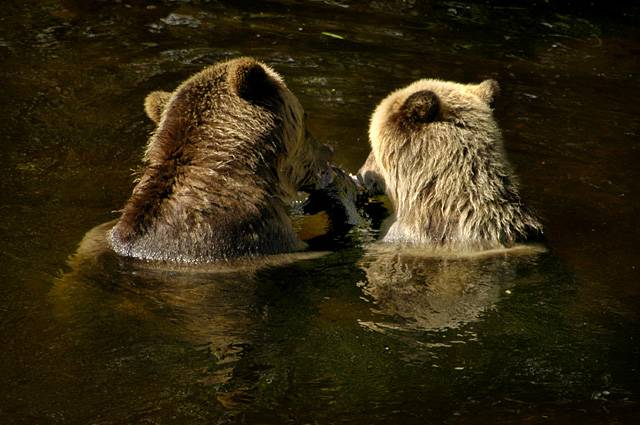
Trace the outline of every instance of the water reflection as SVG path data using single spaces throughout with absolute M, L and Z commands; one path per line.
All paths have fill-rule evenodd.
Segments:
M 117 256 L 108 247 L 105 234 L 115 222 L 108 222 L 89 231 L 67 263 L 70 270 L 56 278 L 48 297 L 56 323 L 73 342 L 66 348 L 72 353 L 97 350 L 96 344 L 106 344 L 119 349 L 100 353 L 93 359 L 97 364 L 118 365 L 109 367 L 105 375 L 98 371 L 91 371 L 94 379 L 104 379 L 118 369 L 126 384 L 156 392 L 144 379 L 149 376 L 167 382 L 178 388 L 185 385 L 199 387 L 199 391 L 214 397 L 206 406 L 214 417 L 226 410 L 233 411 L 242 408 L 253 400 L 260 384 L 269 379 L 270 369 L 281 370 L 283 356 L 268 346 L 259 354 L 266 357 L 256 365 L 255 346 L 265 341 L 265 327 L 274 320 L 271 305 L 279 303 L 282 297 L 293 298 L 288 286 L 304 285 L 302 280 L 290 279 L 287 265 L 303 270 L 307 262 L 325 257 L 326 253 L 313 251 L 270 256 L 225 263 L 186 266 L 138 261 Z M 295 221 L 302 234 L 316 238 L 323 222 L 313 215 L 310 221 L 295 216 Z M 204 362 L 199 370 L 188 364 L 183 367 L 166 367 L 174 362 L 167 359 L 177 351 L 195 351 L 186 357 Z M 73 364 L 62 368 L 66 374 L 75 376 L 84 372 Z M 148 361 L 140 370 L 131 369 L 132 360 L 142 357 Z M 133 411 L 147 408 L 134 403 Z M 239 369 L 237 364 L 250 354 Z M 125 341 L 135 342 L 129 347 Z M 296 320 L 304 320 L 301 314 Z
M 513 288 L 522 277 L 519 271 L 525 267 L 532 267 L 544 250 L 538 247 L 524 247 L 519 250 L 463 257 L 440 257 L 433 253 L 422 252 L 418 249 L 405 249 L 382 245 L 370 249 L 361 262 L 361 266 L 366 274 L 366 280 L 360 284 L 363 292 L 374 304 L 373 311 L 383 316 L 375 322 L 360 322 L 364 326 L 376 330 L 393 329 L 436 331 L 457 328 L 478 320 L 487 312 L 495 307 L 502 297 L 511 294 Z
M 91 345 L 97 340 L 138 339 L 141 334 L 153 335 L 153 339 L 182 341 L 211 353 L 215 363 L 214 373 L 206 379 L 209 384 L 220 384 L 229 379 L 233 365 L 240 357 L 244 348 L 250 344 L 261 314 L 256 308 L 256 282 L 255 271 L 252 267 L 202 270 L 160 268 L 119 257 L 106 248 L 103 238 L 95 238 L 96 229 L 86 236 L 78 251 L 70 259 L 68 263 L 71 270 L 57 278 L 49 295 L 55 317 L 71 332 L 76 332 L 76 344 Z M 114 223 L 108 223 L 97 229 L 100 234 Z

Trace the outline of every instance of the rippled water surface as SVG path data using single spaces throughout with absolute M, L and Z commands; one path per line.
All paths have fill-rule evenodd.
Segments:
M 534 2 L 525 10 L 517 2 L 323 1 L 38 1 L 4 0 L 0 6 L 0 139 L 2 143 L 0 167 L 0 422 L 4 424 L 241 423 L 251 424 L 600 423 L 636 423 L 640 415 L 639 244 L 639 10 L 601 2 L 578 10 L 555 2 Z M 353 173 L 367 156 L 367 118 L 378 101 L 393 89 L 423 76 L 470 82 L 494 77 L 503 87 L 495 112 L 504 133 L 507 152 L 521 180 L 524 197 L 545 220 L 547 252 L 474 258 L 430 258 L 419 253 L 375 249 L 370 229 L 356 229 L 326 256 L 276 267 L 193 271 L 148 268 L 108 256 L 73 256 L 85 232 L 115 217 L 132 189 L 131 170 L 137 167 L 151 124 L 141 108 L 144 97 L 151 90 L 170 89 L 205 65 L 240 55 L 256 56 L 279 71 L 306 108 L 313 135 L 335 147 L 337 162 Z

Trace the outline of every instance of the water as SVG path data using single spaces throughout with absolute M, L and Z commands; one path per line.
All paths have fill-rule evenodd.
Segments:
M 431 423 L 635 423 L 640 412 L 639 273 L 638 174 L 640 10 L 600 2 L 579 11 L 556 2 L 521 9 L 516 2 L 481 3 L 393 1 L 226 2 L 162 1 L 149 6 L 144 2 L 3 1 L 0 22 L 2 162 L 0 168 L 0 263 L 3 277 L 0 292 L 0 423 L 77 423 L 418 424 Z M 206 64 L 238 55 L 254 55 L 280 71 L 306 108 L 314 136 L 335 146 L 337 162 L 353 173 L 368 155 L 366 132 L 369 113 L 389 91 L 423 76 L 470 82 L 495 77 L 503 86 L 495 114 L 504 132 L 507 152 L 522 182 L 523 195 L 545 221 L 548 250 L 542 253 L 469 259 L 437 259 L 404 252 L 381 252 L 368 246 L 373 234 L 358 229 L 323 257 L 272 268 L 191 272 L 143 268 L 111 256 L 73 256 L 79 242 L 90 228 L 114 218 L 132 189 L 131 169 L 136 167 L 151 128 L 141 104 L 148 91 L 171 88 Z

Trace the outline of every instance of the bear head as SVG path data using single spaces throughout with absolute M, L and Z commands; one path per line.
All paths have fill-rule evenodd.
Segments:
M 299 190 L 321 189 L 325 183 L 331 150 L 311 137 L 307 130 L 302 106 L 277 73 L 266 65 L 251 58 L 239 58 L 210 66 L 186 80 L 171 93 L 159 91 L 150 93 L 145 100 L 145 111 L 157 127 L 149 139 L 144 156 L 144 166 L 131 196 L 124 207 L 120 218 L 109 234 L 110 245 L 118 254 L 141 259 L 187 262 L 204 262 L 237 257 L 277 253 L 297 250 L 303 245 L 293 231 L 287 212 L 287 205 Z
M 369 133 L 371 154 L 359 172 L 359 181 L 372 193 L 385 191 L 394 206 L 394 217 L 383 239 L 387 240 L 454 248 L 483 249 L 508 246 L 542 230 L 539 222 L 521 203 L 517 186 L 504 152 L 501 133 L 493 117 L 492 104 L 499 91 L 499 85 L 493 80 L 486 80 L 479 84 L 463 84 L 432 79 L 422 79 L 391 93 L 377 107 L 371 118 Z

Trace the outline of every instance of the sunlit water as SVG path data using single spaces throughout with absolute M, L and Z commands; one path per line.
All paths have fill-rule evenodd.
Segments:
M 0 213 L 2 286 L 0 290 L 0 423 L 245 423 L 250 424 L 599 423 L 635 423 L 640 412 L 639 253 L 638 141 L 640 108 L 638 7 L 626 10 L 602 2 L 580 11 L 544 4 L 525 10 L 506 0 L 495 6 L 449 2 L 425 5 L 416 1 L 153 2 L 11 1 L 3 1 L 0 19 L 1 132 Z M 313 135 L 335 147 L 337 162 L 353 173 L 368 155 L 367 120 L 377 101 L 393 89 L 423 76 L 470 82 L 494 77 L 503 87 L 495 112 L 504 133 L 507 152 L 522 182 L 524 199 L 544 218 L 548 250 L 524 255 L 503 254 L 476 258 L 444 258 L 372 247 L 375 234 L 366 225 L 330 245 L 332 252 L 318 258 L 272 267 L 189 271 L 144 267 L 110 255 L 73 256 L 83 235 L 95 225 L 113 219 L 132 189 L 132 176 L 151 128 L 141 104 L 149 90 L 170 89 L 206 64 L 240 55 L 254 55 L 279 71 L 306 108 Z

